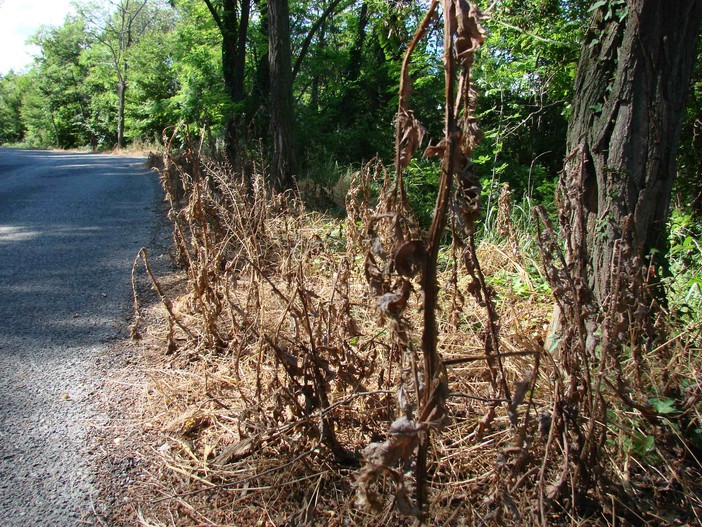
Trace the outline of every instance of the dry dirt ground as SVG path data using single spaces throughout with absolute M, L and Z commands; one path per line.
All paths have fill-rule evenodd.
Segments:
M 144 355 L 145 348 L 158 347 L 158 342 L 132 341 L 126 331 L 122 339 L 114 343 L 109 356 L 103 360 L 117 362 L 117 367 L 109 367 L 113 374 L 106 380 L 101 405 L 109 416 L 111 425 L 94 434 L 92 440 L 100 453 L 99 470 L 96 485 L 99 492 L 98 499 L 100 514 L 99 523 L 106 525 L 139 525 L 138 515 L 143 501 L 158 497 L 145 495 L 145 487 L 152 479 L 150 475 L 155 468 L 150 464 L 148 451 L 157 447 L 158 435 L 142 423 L 143 412 L 141 408 L 147 384 L 146 364 L 150 357 Z M 154 356 L 151 360 L 155 363 L 158 359 Z
M 108 352 L 101 358 L 102 372 L 97 372 L 103 383 L 100 401 L 101 410 L 108 416 L 108 425 L 94 431 L 91 440 L 98 455 L 96 485 L 98 491 L 96 520 L 98 525 L 121 526 L 149 525 L 141 514 L 144 508 L 151 509 L 161 496 L 154 484 L 162 467 L 155 463 L 156 453 L 163 440 L 162 430 L 148 419 L 154 408 L 145 408 L 152 386 L 149 373 L 171 367 L 165 339 L 159 336 L 166 324 L 165 312 L 142 267 L 138 266 L 134 274 L 137 294 L 140 304 L 142 338 L 134 339 L 129 335 L 134 315 L 124 324 L 119 338 L 113 342 Z M 168 253 L 170 239 L 167 227 L 160 230 L 148 250 L 150 265 L 169 295 L 177 293 L 183 286 L 180 276 L 174 269 Z

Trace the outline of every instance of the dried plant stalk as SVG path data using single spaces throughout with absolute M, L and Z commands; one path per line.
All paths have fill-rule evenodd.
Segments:
M 448 393 L 448 376 L 437 347 L 437 324 L 436 317 L 438 296 L 437 259 L 440 245 L 446 229 L 453 179 L 457 180 L 463 208 L 459 218 L 472 233 L 472 225 L 479 213 L 479 185 L 471 167 L 470 156 L 480 137 L 472 112 L 474 99 L 471 95 L 470 72 L 474 54 L 484 39 L 484 32 L 479 21 L 480 15 L 474 6 L 462 0 L 444 0 L 444 57 L 446 96 L 444 137 L 437 146 L 428 148 L 424 155 L 441 157 L 441 174 L 437 200 L 430 229 L 424 235 L 404 229 L 407 204 L 403 182 L 403 171 L 423 140 L 424 130 L 409 106 L 411 83 L 408 73 L 409 63 L 418 43 L 426 34 L 437 15 L 439 1 L 435 0 L 431 4 L 406 52 L 402 67 L 396 130 L 396 174 L 392 197 L 383 195 L 390 207 L 388 235 L 384 246 L 377 236 L 378 243 L 372 243 L 366 257 L 366 277 L 383 316 L 391 322 L 396 346 L 409 356 L 414 377 L 406 380 L 415 387 L 417 415 L 413 417 L 410 406 L 401 403 L 414 430 L 413 442 L 389 441 L 378 446 L 385 454 L 381 456 L 374 450 L 366 456 L 366 464 L 359 483 L 359 494 L 368 502 L 369 488 L 381 472 L 378 467 L 379 459 L 386 463 L 384 470 L 391 470 L 387 463 L 407 458 L 409 448 L 418 447 L 414 472 L 415 506 L 408 506 L 403 471 L 396 474 L 396 504 L 404 510 L 420 514 L 426 512 L 427 457 L 431 429 L 442 426 L 445 415 L 445 404 Z M 416 365 L 408 336 L 410 329 L 402 316 L 412 287 L 410 279 L 419 274 L 418 282 L 422 292 L 421 350 L 423 358 L 421 369 Z M 394 247 L 384 271 L 378 264 L 377 257 L 385 255 L 387 245 Z M 387 287 L 392 280 L 393 269 L 397 277 L 394 287 Z M 369 222 L 368 233 L 372 236 L 375 232 L 373 222 Z M 493 343 L 485 349 L 497 351 L 497 344 Z

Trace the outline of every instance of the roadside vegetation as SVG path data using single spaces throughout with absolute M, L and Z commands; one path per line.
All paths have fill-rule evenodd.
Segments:
M 388 263 L 373 247 L 391 245 L 395 233 L 386 215 L 397 213 L 390 176 L 384 167 L 373 162 L 354 175 L 345 220 L 309 210 L 293 195 L 266 195 L 260 176 L 255 179 L 253 201 L 237 174 L 205 161 L 197 170 L 189 160 L 185 165 L 172 163 L 161 173 L 166 189 L 186 189 L 178 200 L 169 192 L 174 222 L 174 254 L 185 270 L 175 277 L 155 278 L 165 302 L 135 318 L 134 335 L 145 338 L 152 350 L 145 371 L 150 382 L 140 401 L 140 417 L 156 435 L 142 454 L 152 467 L 118 515 L 148 525 L 412 525 L 416 507 L 412 433 L 398 417 L 416 415 L 421 359 L 422 296 L 415 277 L 406 299 L 398 295 L 375 297 L 369 285 L 369 262 Z M 635 342 L 611 362 L 612 370 L 599 374 L 607 429 L 594 479 L 577 488 L 565 479 L 567 441 L 557 436 L 558 385 L 569 377 L 559 357 L 543 348 L 553 309 L 553 297 L 537 244 L 537 224 L 530 212 L 516 207 L 506 192 L 496 204 L 499 229 L 477 232 L 476 251 L 494 309 L 492 316 L 476 294 L 476 284 L 461 259 L 462 250 L 449 241 L 438 253 L 437 339 L 448 382 L 441 423 L 432 434 L 425 485 L 429 525 L 650 525 L 695 524 L 700 510 L 701 416 L 700 411 L 699 296 L 689 278 L 700 273 L 691 266 L 672 280 L 668 310 L 658 312 L 662 338 L 658 347 L 638 359 L 631 355 Z M 367 466 L 370 450 L 384 445 L 406 449 L 379 455 L 379 468 Z M 499 349 L 492 361 L 485 343 L 492 323 L 499 336 Z M 631 400 L 616 389 L 620 368 L 631 381 Z M 512 398 L 501 395 L 495 379 L 502 379 Z M 144 274 L 145 253 L 136 262 L 136 275 Z M 674 246 L 685 242 L 682 233 L 671 237 Z M 416 226 L 416 220 L 405 210 L 402 216 Z M 569 491 L 556 499 L 559 484 Z
M 45 28 L 36 37 L 42 51 L 32 69 L 0 78 L 0 142 L 25 146 L 97 149 L 153 144 L 150 162 L 159 173 L 173 228 L 172 258 L 180 270 L 168 277 L 153 274 L 146 248 L 135 257 L 133 337 L 151 345 L 145 361 L 146 389 L 135 395 L 135 414 L 153 433 L 138 453 L 146 467 L 113 520 L 144 525 L 503 525 L 692 525 L 702 522 L 702 257 L 700 213 L 702 209 L 700 1 L 663 13 L 658 2 L 547 0 L 484 2 L 415 2 L 177 1 L 166 3 L 121 0 L 110 10 L 83 3 L 61 28 Z M 667 42 L 681 60 L 662 60 L 659 42 Z M 147 286 L 157 291 L 158 305 L 142 306 Z M 631 158 L 617 155 L 629 144 L 642 145 Z M 660 83 L 663 78 L 689 79 L 689 84 Z

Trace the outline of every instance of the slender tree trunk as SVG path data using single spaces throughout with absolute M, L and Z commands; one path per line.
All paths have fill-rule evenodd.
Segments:
M 220 30 L 222 37 L 222 65 L 224 82 L 229 96 L 233 101 L 237 88 L 237 73 L 235 68 L 237 53 L 238 19 L 235 0 L 224 0 L 220 20 Z
M 243 102 L 245 95 L 244 88 L 245 84 L 244 81 L 246 78 L 245 72 L 246 64 L 246 39 L 249 29 L 249 16 L 251 12 L 251 0 L 241 0 L 241 15 L 239 19 L 239 28 L 236 43 L 236 51 L 234 55 L 234 89 L 233 98 L 234 102 Z
M 117 148 L 121 150 L 124 146 L 126 96 L 129 65 L 127 60 L 124 55 L 133 44 L 132 27 L 136 17 L 146 4 L 146 0 L 137 7 L 135 13 L 130 13 L 130 9 L 129 0 L 118 5 L 119 6 L 121 21 L 119 38 L 120 42 L 119 46 L 121 59 L 118 63 L 118 70 L 120 61 L 122 64 L 122 72 L 118 74 L 118 117 L 117 140 Z
M 341 118 L 347 126 L 354 122 L 356 117 L 356 108 L 354 108 L 354 101 L 359 91 L 358 81 L 360 77 L 362 64 L 363 50 L 366 34 L 366 30 L 369 20 L 368 5 L 365 1 L 361 6 L 358 18 L 358 26 L 354 44 L 349 54 L 349 60 L 346 75 L 346 79 L 344 93 L 340 105 Z
M 367 2 L 363 2 L 361 6 L 358 18 L 358 25 L 354 45 L 349 54 L 349 62 L 347 70 L 347 80 L 350 82 L 356 82 L 360 76 L 362 66 L 363 50 L 366 37 L 366 31 L 369 20 L 369 11 Z
M 54 132 L 55 142 L 56 148 L 61 148 L 61 143 L 60 141 L 58 128 L 56 124 L 55 116 L 53 110 L 51 113 L 51 119 L 53 131 Z
M 126 96 L 127 84 L 126 79 L 124 77 L 118 81 L 118 111 L 117 134 L 117 148 L 122 149 L 124 145 L 125 115 Z M 126 73 L 126 66 L 125 71 Z
M 251 0 L 241 0 L 241 10 L 235 52 L 233 57 L 233 90 L 231 95 L 234 106 L 233 113 L 228 124 L 229 134 L 228 149 L 230 160 L 234 161 L 237 157 L 238 150 L 247 143 L 246 124 L 247 120 L 244 102 L 246 98 L 245 89 L 246 45 L 250 15 Z M 250 186 L 250 177 L 246 175 L 247 186 Z
M 233 95 L 233 100 L 237 103 L 244 101 L 245 95 L 245 75 L 246 53 L 246 44 L 250 15 L 251 0 L 241 0 L 241 12 L 237 37 L 236 52 L 234 58 L 234 67 L 235 81 Z M 237 111 L 241 111 L 239 108 Z
M 623 245 L 630 246 L 633 254 L 646 264 L 664 265 L 667 250 L 666 223 L 668 219 L 680 127 L 693 66 L 702 10 L 702 0 L 637 0 L 627 3 L 627 9 L 611 17 L 604 16 L 611 7 L 605 5 L 596 13 L 584 46 L 577 73 L 574 105 L 567 138 L 568 157 L 560 184 L 563 202 L 561 224 L 568 241 L 568 261 L 571 266 L 583 266 L 579 275 L 586 279 L 596 305 L 603 306 L 612 291 L 613 263 L 617 261 Z
M 240 13 L 237 8 L 237 0 L 223 0 L 221 10 L 217 10 L 214 4 L 209 0 L 204 0 L 221 33 L 222 39 L 222 66 L 224 83 L 228 95 L 234 107 L 226 122 L 225 138 L 227 155 L 233 164 L 237 161 L 239 146 L 244 121 L 243 110 L 239 105 L 245 100 L 245 79 L 246 39 L 249 25 L 250 7 L 250 0 L 241 0 Z
M 309 108 L 315 112 L 319 110 L 320 80 L 321 75 L 320 75 L 319 71 L 315 71 L 312 82 L 310 93 L 310 101 Z M 318 48 L 322 53 L 326 47 L 326 18 L 320 26 L 318 40 Z
M 270 89 L 267 41 L 269 32 L 269 21 L 267 0 L 254 0 L 258 11 L 259 21 L 258 27 L 260 36 L 264 37 L 265 49 L 260 51 L 259 55 L 256 59 L 256 65 L 252 88 L 246 104 L 246 124 L 253 139 L 263 140 L 269 129 L 270 122 L 268 104 Z
M 235 102 L 235 97 L 240 89 L 243 89 L 243 77 L 240 81 L 236 66 L 237 60 L 238 20 L 235 0 L 224 0 L 219 21 L 219 27 L 222 37 L 222 67 L 224 83 L 231 102 Z M 235 163 L 239 144 L 239 124 L 233 112 L 227 119 L 225 135 L 226 151 L 230 162 Z
M 294 125 L 289 14 L 289 7 L 288 0 L 269 0 L 269 62 L 271 109 L 271 132 L 273 143 L 273 157 L 271 169 L 272 175 L 272 186 L 279 190 L 291 188 L 293 183 L 294 157 Z

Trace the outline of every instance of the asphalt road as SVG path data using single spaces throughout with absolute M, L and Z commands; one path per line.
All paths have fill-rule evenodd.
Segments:
M 92 427 L 107 426 L 98 404 L 95 361 L 124 326 L 131 306 L 130 271 L 138 249 L 149 244 L 157 224 L 156 210 L 159 198 L 157 177 L 142 166 L 145 159 L 103 155 L 0 149 L 0 523 L 1 527 L 64 526 L 92 525 L 95 466 L 88 438 Z

